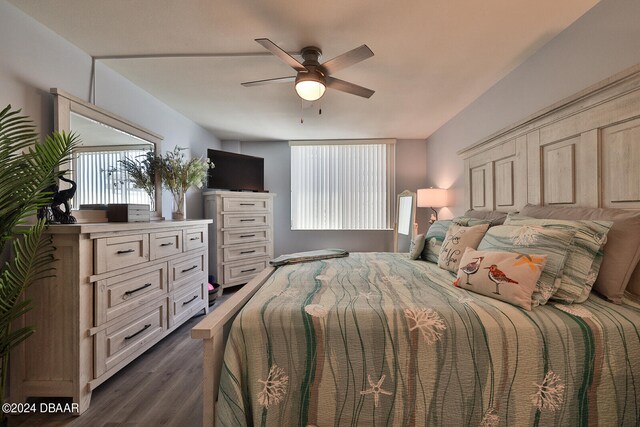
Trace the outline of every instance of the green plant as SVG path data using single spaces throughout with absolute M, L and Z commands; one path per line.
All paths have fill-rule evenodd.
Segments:
M 45 235 L 45 220 L 41 219 L 29 225 L 30 219 L 35 217 L 38 209 L 47 205 L 51 199 L 51 188 L 64 173 L 59 170 L 60 165 L 68 156 L 78 140 L 74 134 L 54 133 L 40 143 L 34 125 L 28 117 L 20 115 L 20 110 L 12 110 L 10 105 L 0 112 L 0 254 L 4 261 L 0 270 L 0 405 L 4 402 L 9 353 L 11 349 L 30 336 L 34 331 L 33 327 L 12 328 L 13 322 L 32 308 L 30 301 L 22 298 L 25 289 L 37 279 L 52 275 L 53 249 L 50 236 Z M 4 413 L 0 413 L 0 422 L 5 417 Z
M 127 157 L 119 162 L 128 175 L 130 181 L 134 187 L 139 188 L 145 191 L 149 197 L 151 202 L 151 210 L 154 210 L 156 182 L 156 174 L 159 164 L 159 159 L 155 156 L 153 151 L 150 151 L 142 155 L 137 156 L 133 159 Z
M 193 187 L 198 188 L 202 187 L 207 177 L 207 172 L 209 168 L 213 168 L 214 164 L 209 161 L 199 157 L 193 157 L 186 161 L 183 151 L 187 149 L 176 146 L 173 151 L 168 152 L 158 158 L 158 167 L 160 171 L 164 187 L 172 193 L 176 212 L 183 215 L 184 199 L 185 194 L 189 188 Z

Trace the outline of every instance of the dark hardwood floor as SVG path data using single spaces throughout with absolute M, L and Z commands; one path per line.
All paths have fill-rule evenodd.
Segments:
M 9 417 L 9 426 L 92 426 L 178 426 L 183 427 L 198 426 L 202 425 L 201 390 L 202 366 L 202 342 L 190 338 L 190 329 L 204 317 L 199 315 L 188 321 L 96 389 L 93 393 L 90 408 L 80 417 L 67 414 L 45 414 L 41 413 L 13 416 Z M 228 289 L 211 308 L 213 310 L 221 305 L 232 293 Z M 38 408 L 41 402 L 70 403 L 70 399 L 37 399 Z

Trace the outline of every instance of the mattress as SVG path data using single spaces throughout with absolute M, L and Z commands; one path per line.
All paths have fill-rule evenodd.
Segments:
M 431 263 L 410 259 L 404 254 L 380 253 L 356 253 L 347 257 L 279 267 L 234 320 L 226 347 L 217 404 L 217 424 L 224 426 L 264 425 L 269 426 L 388 426 L 415 425 L 420 426 L 637 425 L 640 421 L 640 307 L 614 304 L 592 295 L 583 305 L 548 304 L 529 311 L 452 286 L 454 276 Z

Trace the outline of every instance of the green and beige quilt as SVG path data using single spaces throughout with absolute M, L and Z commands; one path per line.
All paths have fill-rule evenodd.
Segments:
M 550 303 L 529 311 L 452 286 L 453 274 L 425 261 L 411 260 L 404 254 L 361 253 L 347 257 L 279 267 L 234 320 L 226 348 L 217 405 L 217 424 L 223 426 L 521 426 L 638 425 L 640 421 L 640 308 L 625 304 L 617 306 L 592 295 L 585 303 L 569 305 Z

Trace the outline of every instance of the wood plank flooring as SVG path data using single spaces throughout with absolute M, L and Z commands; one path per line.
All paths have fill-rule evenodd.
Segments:
M 191 339 L 189 330 L 204 317 L 199 315 L 188 321 L 96 389 L 93 393 L 90 408 L 80 417 L 67 414 L 45 414 L 39 413 L 9 417 L 9 426 L 23 427 L 42 426 L 89 426 L 93 427 L 132 426 L 178 426 L 183 427 L 198 426 L 202 425 L 201 390 L 202 368 L 202 341 Z M 211 309 L 218 308 L 238 287 L 226 292 Z M 70 403 L 70 399 L 39 399 L 38 402 Z

